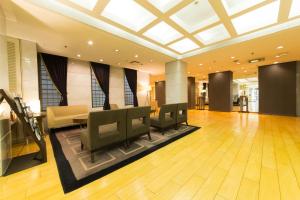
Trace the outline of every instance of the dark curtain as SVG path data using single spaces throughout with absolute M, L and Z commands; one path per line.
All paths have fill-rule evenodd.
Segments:
M 42 57 L 48 72 L 54 84 L 60 93 L 62 97 L 60 104 L 60 106 L 66 106 L 68 105 L 67 94 L 67 68 L 68 58 L 64 57 L 43 53 L 41 55 Z
M 136 107 L 138 106 L 137 91 L 137 71 L 132 69 L 124 68 L 125 75 L 127 79 L 129 86 L 133 94 L 134 98 L 134 106 Z
M 109 98 L 109 81 L 110 71 L 110 67 L 109 65 L 92 62 L 91 61 L 91 66 L 93 71 L 100 86 L 105 95 L 105 100 L 103 108 L 104 110 L 108 110 L 110 109 Z

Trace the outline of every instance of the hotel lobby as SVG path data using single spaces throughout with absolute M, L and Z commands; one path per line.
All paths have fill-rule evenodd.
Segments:
M 300 0 L 58 0 L 0 0 L 0 200 L 17 199 L 94 199 L 117 200 L 147 199 L 178 200 L 186 199 L 213 200 L 300 200 Z

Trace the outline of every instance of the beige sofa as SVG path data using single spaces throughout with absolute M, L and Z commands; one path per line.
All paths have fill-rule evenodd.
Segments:
M 47 107 L 47 118 L 48 128 L 51 129 L 60 128 L 75 125 L 75 123 L 73 123 L 73 119 L 77 117 L 86 116 L 88 115 L 89 111 L 88 112 L 88 107 L 84 105 L 76 105 L 72 106 L 53 106 Z

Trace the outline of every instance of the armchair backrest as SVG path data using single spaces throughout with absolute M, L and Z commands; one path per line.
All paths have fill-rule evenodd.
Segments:
M 186 116 L 187 114 L 188 107 L 188 103 L 179 103 L 177 109 L 177 115 L 182 115 Z
M 97 142 L 98 137 L 100 137 L 100 128 L 98 128 L 102 125 L 106 125 L 110 124 L 117 123 L 117 129 L 120 134 L 126 134 L 126 109 L 120 109 L 116 110 L 106 110 L 102 111 L 92 112 L 89 113 L 87 125 L 89 134 L 88 142 L 91 144 L 92 147 L 97 144 L 93 144 L 93 142 Z
M 143 123 L 148 126 L 150 126 L 150 113 L 151 107 L 149 106 L 145 106 L 141 107 L 137 107 L 129 108 L 127 110 L 127 128 L 130 128 L 132 125 L 132 120 L 135 119 L 143 119 Z
M 170 113 L 170 117 L 174 119 L 175 120 L 176 120 L 177 114 L 177 104 L 164 104 L 163 106 L 162 104 L 159 114 L 159 120 L 161 121 L 165 121 L 166 114 Z

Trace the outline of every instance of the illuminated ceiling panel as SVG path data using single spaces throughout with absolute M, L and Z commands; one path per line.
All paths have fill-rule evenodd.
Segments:
M 149 38 L 162 44 L 166 44 L 171 42 L 183 36 L 183 35 L 166 23 L 164 22 L 160 22 L 160 23 L 154 26 L 148 30 L 142 35 L 144 35 Z
M 255 30 L 271 25 L 276 23 L 278 19 L 279 7 L 280 2 L 278 0 L 274 2 L 266 5 L 255 10 L 242 15 L 232 19 L 232 24 L 233 22 L 234 27 L 238 34 L 242 34 Z
M 191 40 L 187 38 L 183 39 L 168 46 L 172 49 L 180 53 L 184 53 L 195 49 L 199 48 L 199 46 Z
M 134 1 L 130 0 L 110 0 L 108 4 L 106 6 L 101 14 L 103 16 L 115 22 L 135 31 L 138 31 L 153 21 L 156 17 L 150 12 L 140 5 Z
M 198 34 L 195 35 L 196 38 L 204 44 L 207 45 L 214 43 L 230 38 L 230 35 L 227 30 L 223 24 L 221 24 L 216 26 L 198 33 Z
M 300 0 L 293 0 L 292 3 L 289 15 L 289 18 L 292 18 L 300 15 Z
M 226 11 L 227 11 L 228 15 L 232 15 L 240 12 L 246 9 L 256 5 L 266 0 L 222 0 L 222 2 Z
M 208 1 L 209 0 L 202 0 L 200 1 L 195 1 L 191 3 L 171 16 L 170 18 L 178 24 L 188 32 L 190 33 L 200 29 L 216 22 L 220 20 L 218 16 Z
M 172 8 L 182 1 L 183 0 L 148 0 L 148 2 L 149 2 L 158 9 L 162 12 L 164 13 L 165 12 Z

